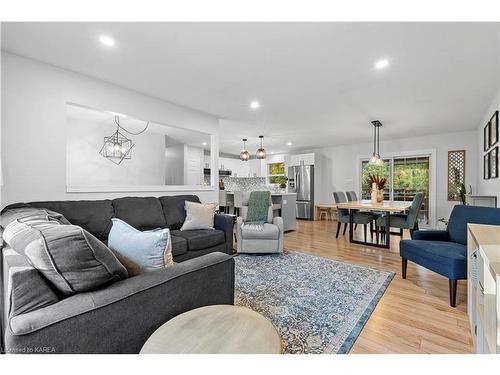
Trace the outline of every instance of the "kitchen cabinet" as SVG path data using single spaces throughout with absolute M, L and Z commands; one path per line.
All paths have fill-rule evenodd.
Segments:
M 313 153 L 308 153 L 306 154 L 290 155 L 289 158 L 288 166 L 298 166 L 302 164 L 307 165 L 314 165 L 315 163 L 315 154 Z
M 250 177 L 267 177 L 267 164 L 265 160 L 266 159 L 252 159 L 248 161 Z

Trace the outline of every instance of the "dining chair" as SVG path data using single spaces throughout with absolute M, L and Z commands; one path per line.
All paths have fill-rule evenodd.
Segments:
M 225 190 L 219 190 L 219 206 L 223 213 L 230 213 L 230 208 L 235 206 L 234 205 L 234 198 L 233 196 L 228 194 Z
M 233 203 L 234 205 L 234 212 L 236 216 L 239 216 L 240 214 L 241 207 L 243 207 L 243 203 L 249 200 L 250 192 L 238 191 L 234 191 L 233 194 L 234 199 Z
M 410 233 L 410 237 L 413 238 L 413 232 L 418 229 L 418 217 L 422 204 L 424 194 L 418 191 L 415 195 L 411 206 L 407 214 L 390 214 L 389 220 L 390 222 L 390 227 L 400 229 L 400 237 L 403 238 L 403 229 L 408 229 Z M 382 217 L 376 220 L 377 227 L 384 228 L 379 232 L 385 237 L 385 232 L 390 229 L 385 228 L 386 223 L 386 219 Z
M 354 212 L 353 219 L 354 224 L 364 224 L 364 239 L 366 242 L 367 232 L 367 225 L 377 218 L 377 217 L 367 212 Z M 344 224 L 343 235 L 345 235 L 346 230 L 349 223 L 349 209 L 338 208 L 338 224 L 336 234 L 336 238 L 338 238 L 340 231 L 342 222 Z M 335 203 L 343 203 L 347 202 L 347 198 L 345 192 L 333 192 L 334 199 Z
M 348 191 L 346 192 L 347 198 L 347 199 L 349 202 L 352 201 L 357 201 L 358 199 L 357 200 L 357 195 L 355 191 Z

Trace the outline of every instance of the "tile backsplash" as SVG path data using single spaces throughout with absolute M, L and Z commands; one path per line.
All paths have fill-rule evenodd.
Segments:
M 266 177 L 222 177 L 225 186 L 225 190 L 230 191 L 250 191 L 263 190 L 267 190 L 270 188 L 266 184 Z

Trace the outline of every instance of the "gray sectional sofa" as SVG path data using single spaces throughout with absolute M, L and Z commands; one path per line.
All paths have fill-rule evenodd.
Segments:
M 45 305 L 33 298 L 26 298 L 26 289 L 43 291 L 49 286 L 40 273 L 29 264 L 28 259 L 7 246 L 2 248 L 2 289 L 2 351 L 9 353 L 138 353 L 146 340 L 160 325 L 179 314 L 198 307 L 215 304 L 234 304 L 233 222 L 230 216 L 217 214 L 215 218 L 215 230 L 179 231 L 185 219 L 184 204 L 186 200 L 199 202 L 198 197 L 191 195 L 156 197 L 130 197 L 111 200 L 39 202 L 12 205 L 5 208 L 28 207 L 44 208 L 62 214 L 71 223 L 82 227 L 105 243 L 111 227 L 111 218 L 119 218 L 142 231 L 162 227 L 171 228 L 173 257 L 176 264 L 172 267 L 135 276 L 89 292 L 81 293 L 65 298 L 59 295 L 57 300 Z

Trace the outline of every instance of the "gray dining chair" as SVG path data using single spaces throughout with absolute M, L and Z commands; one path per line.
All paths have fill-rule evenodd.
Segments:
M 410 237 L 413 238 L 413 234 L 414 230 L 418 230 L 418 216 L 423 202 L 424 194 L 418 191 L 415 195 L 411 206 L 407 214 L 391 214 L 389 219 L 390 223 L 390 227 L 400 229 L 399 237 L 403 237 L 403 230 L 408 229 L 410 233 Z M 390 229 L 385 229 L 386 222 L 386 218 L 379 218 L 376 222 L 376 226 L 383 229 L 379 232 L 385 237 L 385 231 Z
M 354 212 L 353 219 L 354 224 L 364 224 L 364 239 L 366 242 L 367 236 L 367 225 L 371 223 L 378 217 L 367 212 L 360 212 L 356 211 L 358 212 Z M 336 234 L 336 238 L 338 238 L 340 231 L 342 223 L 344 224 L 343 235 L 345 235 L 346 230 L 349 223 L 349 210 L 340 208 L 338 210 L 338 224 Z M 333 194 L 335 203 L 343 203 L 347 202 L 347 198 L 345 192 L 334 192 Z
M 352 201 L 357 201 L 358 199 L 357 200 L 357 195 L 355 191 L 347 191 L 346 193 L 347 199 L 349 202 Z

